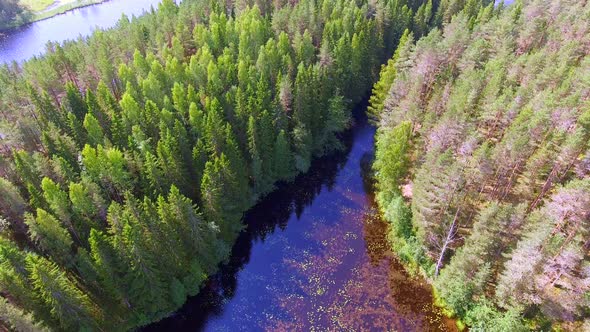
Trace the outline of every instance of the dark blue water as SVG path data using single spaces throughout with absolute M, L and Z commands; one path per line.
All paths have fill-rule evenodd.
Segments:
M 34 56 L 44 53 L 47 41 L 56 41 L 61 42 L 78 38 L 80 36 L 87 36 L 97 28 L 109 28 L 115 25 L 124 13 L 129 17 L 133 15 L 138 16 L 151 8 L 157 6 L 162 0 L 111 0 L 104 3 L 76 9 L 62 14 L 15 29 L 4 32 L 0 39 L 0 63 L 20 62 L 29 59 Z
M 379 218 L 373 202 L 372 187 L 367 175 L 372 157 L 374 130 L 363 117 L 359 117 L 353 130 L 345 135 L 346 151 L 316 160 L 308 173 L 298 177 L 294 183 L 282 186 L 254 207 L 245 217 L 247 228 L 239 237 L 229 262 L 216 276 L 212 277 L 200 294 L 189 300 L 177 314 L 145 329 L 149 331 L 393 331 L 452 331 L 456 329 L 453 322 L 445 318 L 433 307 L 431 288 L 422 282 L 410 279 L 389 249 L 385 237 L 387 225 Z

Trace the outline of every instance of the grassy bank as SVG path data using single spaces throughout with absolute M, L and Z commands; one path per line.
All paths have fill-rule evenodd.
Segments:
M 41 7 L 40 4 L 46 4 L 39 10 L 34 10 L 31 22 L 37 21 L 49 18 L 66 12 L 78 8 L 88 6 L 100 3 L 107 1 L 108 0 L 60 0 L 56 1 L 46 0 L 39 1 L 27 0 L 23 0 L 22 3 L 27 3 L 31 2 L 37 4 L 32 8 L 37 8 Z
M 10 24 L 0 25 L 0 31 L 19 27 L 31 23 L 42 20 L 47 19 L 74 9 L 101 3 L 109 0 L 28 0 L 21 0 L 20 3 L 25 9 L 23 13 L 19 14 Z

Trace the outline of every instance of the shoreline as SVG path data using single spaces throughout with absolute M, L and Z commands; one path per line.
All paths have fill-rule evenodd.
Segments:
M 6 27 L 0 27 L 0 38 L 1 38 L 12 30 L 20 28 L 36 22 L 37 22 L 52 18 L 56 16 L 64 14 L 73 10 L 96 5 L 109 1 L 110 0 L 78 0 L 78 1 L 66 4 L 44 11 L 36 13 L 32 13 L 31 18 L 28 20 L 12 24 Z
M 404 254 L 396 244 L 401 242 L 405 245 L 407 245 L 407 239 L 394 234 L 392 227 L 393 221 L 386 217 L 385 210 L 377 200 L 375 203 L 378 209 L 381 219 L 388 224 L 389 229 L 386 233 L 387 241 L 389 248 L 399 263 L 411 278 L 418 278 L 424 281 L 432 290 L 433 302 L 433 306 L 439 309 L 445 318 L 452 320 L 459 331 L 469 331 L 469 327 L 464 323 L 462 319 L 451 310 L 442 298 L 438 295 L 438 291 L 435 287 L 432 278 L 425 269 L 419 262 L 412 260 L 408 261 Z M 375 190 L 376 194 L 379 191 Z

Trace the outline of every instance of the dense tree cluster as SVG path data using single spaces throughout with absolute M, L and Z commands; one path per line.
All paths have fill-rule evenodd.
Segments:
M 6 29 L 19 24 L 19 22 L 25 21 L 29 15 L 28 10 L 22 6 L 18 0 L 0 0 L 0 30 Z
M 22 8 L 19 4 L 18 0 L 0 0 L 0 26 L 8 26 L 11 21 L 21 12 L 22 12 Z
M 451 311 L 477 330 L 496 331 L 559 328 L 574 330 L 590 326 L 590 242 L 588 236 L 590 229 L 590 112 L 588 101 L 590 90 L 589 33 L 587 22 L 590 6 L 586 1 L 532 1 L 514 2 L 511 6 L 467 7 L 440 30 L 436 29 L 417 41 L 405 37 L 374 91 L 372 106 L 379 122 L 375 167 L 380 206 L 393 225 L 391 235 L 403 259 L 418 266 L 433 279 L 438 295 Z
M 122 18 L 114 30 L 98 31 L 84 40 L 48 45 L 46 55 L 19 65 L 15 63 L 0 69 L 1 154 L 0 163 L 1 224 L 0 249 L 0 299 L 6 304 L 0 312 L 0 320 L 5 327 L 19 330 L 38 329 L 79 330 L 124 330 L 159 319 L 183 304 L 187 296 L 196 294 L 203 280 L 225 259 L 241 226 L 241 214 L 279 181 L 287 181 L 309 168 L 312 158 L 339 148 L 338 133 L 350 126 L 350 107 L 363 98 L 378 74 L 379 64 L 391 55 L 404 30 L 419 27 L 422 32 L 435 21 L 433 2 L 394 0 L 364 1 L 334 0 L 208 2 L 197 0 L 185 0 L 179 5 L 167 0 L 141 18 Z

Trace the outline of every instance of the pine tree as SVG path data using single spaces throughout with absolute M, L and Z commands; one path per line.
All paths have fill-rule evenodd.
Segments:
M 123 121 L 123 117 L 119 114 L 113 114 L 112 119 L 112 126 L 110 129 L 111 133 L 111 137 L 113 145 L 120 148 L 123 148 L 127 146 L 128 129 L 126 127 Z
M 187 94 L 184 86 L 176 81 L 172 90 L 172 97 L 174 106 L 176 110 L 183 118 L 187 118 L 187 115 L 189 111 L 189 102 L 187 99 Z
M 54 124 L 59 128 L 64 129 L 66 128 L 66 120 L 63 114 L 60 109 L 56 107 L 50 97 L 46 91 L 42 91 L 40 95 L 31 85 L 27 85 L 27 88 L 31 97 L 33 103 L 39 116 L 39 122 L 41 129 L 46 129 L 45 126 L 50 122 Z
M 295 85 L 293 118 L 299 126 L 306 127 L 310 131 L 312 126 L 313 102 L 313 71 L 313 67 L 306 67 L 302 64 L 299 64 L 297 71 L 297 77 L 296 75 Z
M 490 263 L 499 259 L 499 254 L 512 245 L 524 220 L 525 209 L 524 205 L 516 206 L 494 202 L 481 211 L 474 225 L 472 234 L 467 241 L 452 258 L 449 264 L 441 272 L 440 277 L 436 279 L 435 284 L 446 304 L 456 313 L 463 317 L 478 304 L 476 299 L 483 296 L 488 282 L 492 276 L 492 267 Z
M 147 186 L 145 189 L 145 193 L 150 193 L 159 194 L 165 192 L 170 187 L 172 183 L 170 178 L 165 176 L 165 174 L 162 170 L 159 159 L 149 151 L 145 152 L 144 160 L 142 169 L 143 175 L 147 181 Z
M 307 172 L 307 171 L 311 165 L 312 151 L 312 147 L 313 139 L 310 131 L 302 124 L 297 124 L 292 132 L 295 150 L 295 165 L 296 169 L 300 172 Z
M 219 154 L 222 152 L 225 140 L 223 112 L 219 103 L 218 99 L 214 99 L 208 102 L 207 108 L 207 116 L 203 135 L 206 139 L 210 148 L 211 148 L 213 153 Z
M 251 196 L 251 191 L 248 185 L 248 180 L 247 163 L 240 150 L 231 126 L 228 124 L 225 128 L 225 136 L 224 153 L 227 158 L 229 168 L 228 171 L 228 179 L 234 182 L 231 188 L 235 194 L 234 201 L 241 211 L 244 211 L 249 208 L 252 202 L 250 198 Z
M 105 114 L 112 118 L 116 113 L 120 112 L 120 108 L 116 99 L 113 95 L 111 91 L 101 79 L 98 84 L 96 90 L 96 96 L 98 103 L 103 110 Z M 102 124 L 102 119 L 97 116 L 97 117 Z M 90 110 L 94 112 L 91 107 Z
M 267 152 L 265 148 L 269 143 L 259 132 L 262 130 L 259 130 L 253 117 L 250 116 L 248 124 L 248 141 L 251 164 L 251 174 L 253 182 L 254 192 L 255 196 L 262 195 L 272 189 L 272 175 L 270 167 L 272 160 L 272 155 Z
M 128 161 L 120 150 L 113 148 L 106 149 L 99 145 L 95 148 L 86 145 L 82 151 L 82 162 L 85 167 L 85 171 L 92 180 L 99 184 L 109 197 L 120 200 L 125 191 L 133 187 L 134 180 L 129 170 Z
M 82 147 L 87 140 L 86 130 L 84 130 L 83 121 L 78 119 L 77 118 L 74 113 L 68 113 L 66 121 L 68 126 L 68 130 L 67 132 L 70 137 L 75 141 L 77 148 Z
M 75 141 L 69 134 L 64 133 L 60 133 L 58 129 L 50 123 L 47 130 L 42 132 L 42 141 L 48 154 L 55 158 L 56 157 L 60 157 L 68 163 L 69 167 L 79 172 L 78 156 L 79 142 Z M 76 122 L 75 126 L 79 132 L 78 133 L 80 138 L 86 136 L 82 127 L 78 127 L 79 123 Z M 74 117 L 70 115 L 70 118 L 76 121 Z
M 162 174 L 164 174 L 170 179 L 170 183 L 175 184 L 180 187 L 185 195 L 194 196 L 191 188 L 188 168 L 191 166 L 185 163 L 184 155 L 190 157 L 190 152 L 183 152 L 180 145 L 184 139 L 186 144 L 186 135 L 184 138 L 182 132 L 175 132 L 173 136 L 172 131 L 168 130 L 162 135 L 162 139 L 158 142 L 157 151 L 158 160 L 162 170 Z M 166 191 L 170 188 L 162 188 Z
M 130 93 L 126 92 L 122 97 L 119 103 L 122 110 L 126 118 L 130 121 L 134 123 L 139 123 L 141 114 L 141 108 L 139 104 L 136 100 Z
M 67 160 L 60 156 L 54 155 L 51 160 L 52 171 L 54 172 L 55 178 L 57 182 L 62 183 L 66 183 L 79 180 L 79 170 L 73 167 Z
M 100 194 L 98 189 L 95 184 L 86 182 L 87 183 L 70 183 L 69 188 L 69 198 L 71 202 L 71 209 L 76 220 L 80 224 L 86 229 L 97 228 L 97 229 L 101 227 L 100 219 L 104 220 L 104 201 Z M 90 233 L 85 233 L 85 239 L 89 234 Z
M 426 3 L 423 3 L 418 9 L 414 17 L 414 24 L 413 28 L 417 36 L 422 36 L 426 34 L 428 30 L 428 27 L 432 17 L 432 9 L 433 7 L 432 0 L 430 0 Z
M 42 183 L 43 195 L 51 210 L 70 230 L 78 242 L 82 238 L 80 232 L 82 230 L 80 226 L 73 223 L 70 203 L 67 193 L 61 189 L 60 185 L 55 183 L 54 181 L 48 178 L 43 178 Z
M 263 162 L 263 169 L 267 176 L 271 176 L 272 172 L 274 139 L 277 133 L 273 125 L 273 119 L 271 114 L 266 110 L 264 110 L 261 115 L 259 120 L 259 124 L 257 132 L 260 148 L 261 155 Z
M 296 58 L 297 63 L 302 63 L 305 65 L 309 65 L 314 62 L 315 48 L 313 44 L 312 37 L 309 31 L 306 29 L 303 34 L 296 34 L 294 41 L 294 46 Z
M 331 152 L 342 149 L 343 147 L 337 135 L 349 127 L 351 120 L 351 114 L 342 95 L 337 94 L 328 100 L 327 107 L 327 111 L 325 115 L 325 121 L 320 131 L 322 134 L 317 138 L 318 145 L 317 150 L 325 152 Z
M 465 180 L 459 165 L 453 158 L 451 152 L 449 150 L 440 154 L 433 152 L 427 156 L 424 165 L 415 176 L 412 204 L 413 220 L 418 230 L 417 234 L 426 247 L 430 256 L 436 261 L 434 275 L 436 276 L 442 266 L 446 254 L 456 240 L 457 232 L 461 218 L 463 200 L 465 195 L 462 189 Z
M 213 272 L 221 254 L 217 247 L 218 246 L 216 237 L 218 230 L 210 223 L 205 222 L 201 215 L 190 200 L 182 195 L 176 187 L 172 187 L 165 203 L 162 197 L 158 202 L 158 214 L 162 220 L 166 220 L 171 229 L 176 233 L 181 243 L 181 250 L 178 250 L 178 254 L 185 253 L 183 264 L 185 268 L 189 267 L 196 254 L 198 258 L 199 265 L 207 272 Z M 184 273 L 191 273 L 185 269 Z
M 201 183 L 206 163 L 208 159 L 208 149 L 206 145 L 202 139 L 198 139 L 196 143 L 193 148 L 192 155 L 192 164 L 194 168 L 195 180 L 196 183 Z
M 13 158 L 16 172 L 21 182 L 25 185 L 31 185 L 35 187 L 40 189 L 40 185 L 42 177 L 40 172 L 35 163 L 33 156 L 25 151 L 21 150 L 15 150 L 13 153 Z

